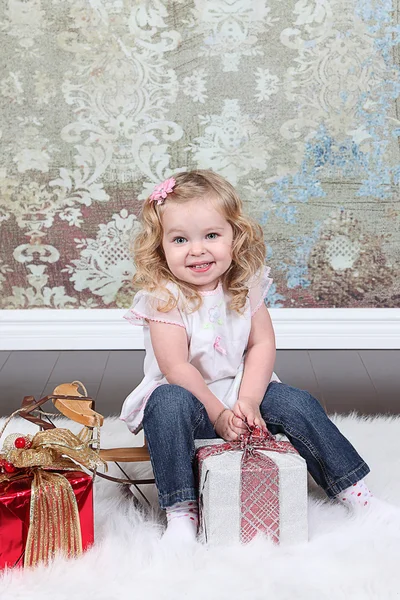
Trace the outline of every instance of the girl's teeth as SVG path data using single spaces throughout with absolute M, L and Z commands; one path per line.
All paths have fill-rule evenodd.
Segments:
M 195 265 L 195 268 L 204 268 L 210 265 L 208 264 L 210 263 L 205 263 L 201 265 Z

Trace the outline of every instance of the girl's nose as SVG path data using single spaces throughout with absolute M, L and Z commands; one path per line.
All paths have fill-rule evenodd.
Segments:
M 198 242 L 200 243 L 192 243 L 190 250 L 190 252 L 191 254 L 196 256 L 199 255 L 204 254 L 205 250 L 202 243 Z

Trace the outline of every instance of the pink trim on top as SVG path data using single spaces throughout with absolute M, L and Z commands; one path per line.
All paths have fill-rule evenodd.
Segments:
M 175 325 L 186 329 L 185 325 L 177 322 L 166 320 L 159 319 L 142 314 L 137 312 L 130 308 L 129 312 L 134 316 L 132 317 L 125 315 L 122 317 L 124 318 L 134 325 L 142 325 L 142 323 L 136 321 L 141 321 L 142 319 L 151 320 L 151 321 L 163 323 Z
M 147 402 L 149 398 L 156 388 L 163 384 L 159 382 L 157 383 L 156 383 L 144 397 L 139 407 L 134 409 L 124 418 L 120 417 L 120 420 L 126 422 L 128 418 L 132 415 L 135 415 L 140 412 Z
M 203 296 L 210 296 L 215 295 L 221 291 L 222 285 L 221 281 L 219 280 L 217 287 L 213 290 L 207 291 L 199 291 L 199 294 Z
M 264 290 L 260 299 L 255 308 L 253 309 L 251 313 L 251 317 L 253 317 L 256 312 L 257 312 L 264 302 L 265 299 L 267 295 L 271 285 L 273 283 L 273 279 L 266 277 L 267 286 Z M 266 270 L 266 275 L 270 272 L 270 268 L 269 267 L 267 272 Z

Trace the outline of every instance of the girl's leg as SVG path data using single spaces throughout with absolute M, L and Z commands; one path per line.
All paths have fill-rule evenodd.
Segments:
M 145 407 L 143 423 L 144 431 L 148 446 L 157 487 L 160 506 L 167 510 L 168 529 L 170 534 L 180 539 L 195 537 L 197 522 L 197 487 L 193 467 L 195 452 L 194 439 L 207 439 L 217 437 L 203 404 L 187 390 L 177 385 L 167 384 L 154 389 Z
M 282 383 L 272 382 L 268 387 L 260 407 L 260 411 L 271 433 L 284 433 L 299 453 L 306 461 L 308 470 L 318 485 L 322 486 L 328 497 L 333 498 L 358 482 L 369 473 L 370 469 L 351 444 L 341 433 L 329 418 L 320 404 L 310 393 Z

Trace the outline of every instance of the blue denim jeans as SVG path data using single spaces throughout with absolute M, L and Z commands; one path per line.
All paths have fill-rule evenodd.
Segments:
M 282 383 L 270 382 L 260 407 L 260 411 L 271 434 L 284 433 L 299 453 L 306 461 L 308 470 L 317 484 L 323 488 L 329 498 L 333 497 L 368 474 L 370 469 L 347 439 L 341 433 L 328 417 L 322 406 L 310 393 Z M 167 384 L 154 389 L 145 407 L 143 425 L 153 468 L 161 508 L 167 508 L 179 502 L 197 499 L 197 487 L 193 466 L 195 454 L 194 439 L 209 439 L 218 437 L 201 402 L 187 390 L 179 386 Z

